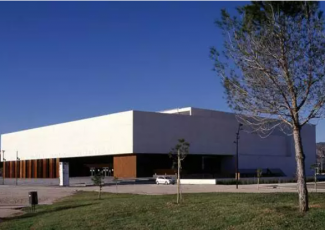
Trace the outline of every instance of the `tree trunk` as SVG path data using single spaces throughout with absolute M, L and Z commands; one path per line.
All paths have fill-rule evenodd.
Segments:
M 300 127 L 295 127 L 293 131 L 294 140 L 295 146 L 295 152 L 297 167 L 297 185 L 299 200 L 299 209 L 301 212 L 305 212 L 309 210 L 308 201 L 308 192 L 306 184 L 305 165 L 305 157 L 302 144 L 301 137 L 301 131 Z
M 99 188 L 98 199 L 101 199 L 101 185 Z
M 259 185 L 260 178 L 258 176 L 258 180 L 257 184 L 258 184 L 257 186 L 259 191 Z
M 317 193 L 317 174 L 315 169 L 314 182 L 315 180 L 315 190 Z

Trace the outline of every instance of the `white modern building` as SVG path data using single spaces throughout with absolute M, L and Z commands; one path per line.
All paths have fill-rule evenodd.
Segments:
M 157 112 L 129 111 L 43 127 L 11 133 L 1 135 L 1 145 L 4 152 L 1 156 L 4 167 L 5 177 L 38 178 L 51 178 L 58 177 L 58 166 L 60 161 L 69 162 L 70 166 L 70 176 L 89 176 L 92 169 L 105 168 L 109 170 L 114 169 L 114 175 L 118 177 L 147 177 L 157 173 L 169 173 L 173 171 L 172 162 L 168 154 L 181 137 L 190 143 L 190 153 L 183 163 L 183 175 L 190 177 L 235 177 L 236 146 L 234 142 L 236 138 L 236 133 L 239 125 L 234 114 L 230 113 L 194 108 L 186 108 Z M 295 175 L 296 167 L 293 138 L 275 130 L 267 139 L 245 131 L 245 127 L 240 133 L 239 148 L 239 170 L 243 176 L 255 175 L 256 169 L 262 169 L 272 175 L 291 177 Z M 315 162 L 316 142 L 314 125 L 307 125 L 302 129 L 303 144 L 306 157 L 306 172 L 308 176 L 312 174 L 309 166 Z

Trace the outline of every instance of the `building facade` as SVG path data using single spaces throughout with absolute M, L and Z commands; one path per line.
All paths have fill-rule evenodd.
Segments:
M 194 177 L 234 177 L 235 170 L 236 148 L 234 141 L 238 127 L 238 123 L 234 114 L 210 110 L 191 108 L 186 108 L 157 112 L 131 111 L 124 112 L 32 129 L 1 135 L 1 144 L 3 152 L 2 157 L 4 177 L 37 178 L 53 178 L 58 177 L 58 167 L 60 161 L 70 162 L 70 176 L 89 176 L 94 169 L 106 169 L 119 178 L 132 177 L 150 177 L 154 174 L 173 173 L 173 164 L 168 154 L 181 137 L 190 143 L 190 153 L 184 161 L 182 169 L 183 176 Z M 243 174 L 255 173 L 257 168 L 276 174 L 290 177 L 295 175 L 296 167 L 293 138 L 277 130 L 265 139 L 255 134 L 245 131 L 245 127 L 240 133 L 239 148 L 239 171 Z M 302 129 L 303 144 L 306 157 L 306 175 L 313 175 L 309 166 L 315 162 L 316 144 L 315 125 L 307 125 Z

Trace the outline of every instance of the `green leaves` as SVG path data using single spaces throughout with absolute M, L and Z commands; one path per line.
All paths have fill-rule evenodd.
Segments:
M 95 186 L 99 186 L 101 187 L 103 183 L 104 175 L 103 176 L 102 172 L 98 172 L 100 173 L 96 173 L 91 179 L 93 182 Z
M 179 139 L 177 144 L 176 144 L 174 148 L 173 147 L 169 153 L 169 157 L 174 159 L 175 161 L 177 158 L 179 153 L 181 161 L 182 160 L 186 158 L 185 157 L 189 154 L 189 150 L 190 144 L 183 139 Z

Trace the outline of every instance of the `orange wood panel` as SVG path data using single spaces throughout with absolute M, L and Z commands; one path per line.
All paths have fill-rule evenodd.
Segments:
M 49 159 L 49 178 L 53 178 L 54 176 L 54 172 L 53 159 Z
M 7 167 L 6 174 L 7 176 L 5 177 L 10 178 L 10 162 L 6 162 L 6 169 Z
M 39 166 L 38 173 L 38 178 L 42 178 L 43 176 L 43 160 L 40 159 L 38 162 L 38 168 Z
M 3 172 L 2 172 L 3 174 L 3 178 L 7 177 L 6 176 L 6 172 L 7 166 L 6 168 L 6 163 L 4 160 L 3 165 Z
M 22 166 L 23 173 L 22 174 L 22 178 L 26 178 L 26 160 L 24 160 L 23 163 L 23 168 Z
M 13 167 L 13 163 L 15 162 L 11 161 L 10 160 L 9 166 L 9 170 L 10 170 L 9 174 L 9 178 L 13 178 L 14 177 L 14 173 L 12 172 L 14 172 Z
M 56 178 L 59 178 L 59 168 L 60 160 L 58 157 L 56 160 Z
M 32 160 L 28 160 L 28 178 L 32 178 Z
M 18 170 L 18 161 L 15 161 L 15 168 L 14 166 L 15 170 L 15 177 L 16 179 L 19 175 L 17 174 L 19 173 Z
M 20 169 L 21 161 L 18 161 L 17 166 L 17 178 L 20 178 Z
M 10 178 L 10 162 L 6 162 L 6 178 Z
M 33 175 L 33 178 L 37 178 L 37 168 L 38 170 L 37 165 L 37 160 L 33 160 L 33 173 L 32 171 Z
M 137 172 L 136 163 L 136 155 L 119 155 L 113 157 L 114 175 L 115 176 L 119 178 L 133 178 L 137 176 L 136 170 Z
M 11 178 L 11 163 L 12 162 L 8 161 L 7 166 L 7 178 Z
M 42 176 L 43 178 L 47 178 L 47 159 L 42 159 L 43 167 L 43 175 Z
M 27 178 L 27 160 L 25 160 L 24 163 L 24 178 Z
M 20 161 L 19 166 L 19 178 L 23 178 L 23 161 L 24 160 Z

